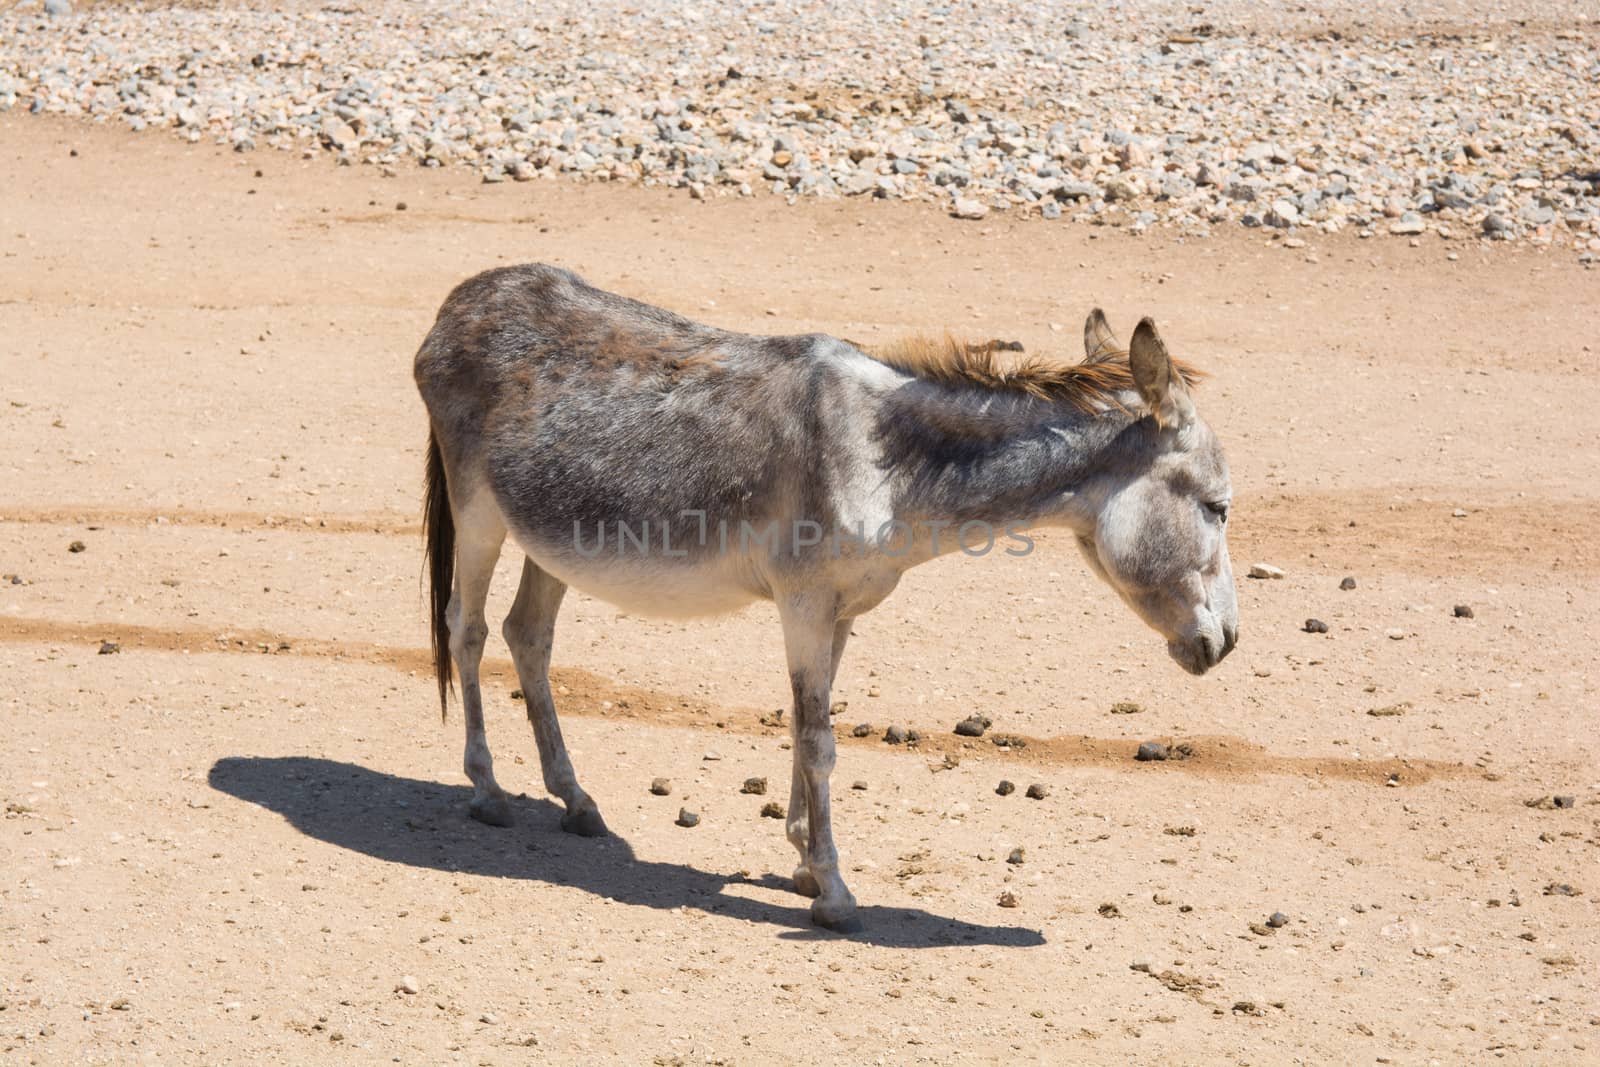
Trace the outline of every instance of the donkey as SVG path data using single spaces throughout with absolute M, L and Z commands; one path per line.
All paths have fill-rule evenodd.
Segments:
M 1221 446 L 1191 402 L 1195 371 L 1170 356 L 1148 317 L 1123 350 L 1098 309 L 1087 318 L 1083 363 L 1023 356 L 1005 364 L 997 346 L 916 340 L 873 352 L 827 335 L 761 336 L 725 331 L 593 287 L 563 268 L 527 264 L 480 273 L 451 292 L 415 358 L 415 378 L 431 422 L 426 464 L 425 535 L 431 594 L 433 654 L 442 711 L 457 668 L 466 727 L 465 771 L 473 786 L 470 815 L 489 825 L 510 825 L 512 808 L 495 778 L 485 735 L 479 670 L 486 639 L 485 596 L 507 532 L 525 555 L 519 589 L 502 631 L 514 659 L 548 790 L 565 802 L 562 829 L 587 836 L 607 832 L 599 808 L 577 780 L 562 739 L 547 675 L 558 608 L 569 584 L 634 612 L 685 616 L 730 611 L 758 599 L 774 601 L 781 622 L 792 693 L 793 770 L 786 831 L 800 857 L 793 886 L 810 898 L 813 922 L 835 930 L 859 929 L 855 900 L 842 879 L 831 829 L 829 778 L 836 761 L 829 695 L 854 620 L 881 602 L 910 567 L 956 549 L 972 554 L 1003 526 L 1013 546 L 1032 543 L 1019 529 L 1054 525 L 1071 531 L 1093 570 L 1166 640 L 1171 658 L 1196 676 L 1220 663 L 1237 641 L 1237 606 L 1225 535 L 1232 490 Z

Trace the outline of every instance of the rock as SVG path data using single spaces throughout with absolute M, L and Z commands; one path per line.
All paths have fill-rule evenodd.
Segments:
M 496 1014 L 491 1012 L 487 1012 L 480 1015 L 480 1022 L 489 1025 L 497 1025 L 500 1020 Z
M 69 553 L 83 553 L 86 549 L 86 545 L 80 540 L 74 540 L 69 544 L 68 549 Z
M 66 0 L 45 0 L 44 7 L 45 14 L 52 18 L 63 17 L 71 14 L 73 9 L 71 3 Z
M 883 739 L 886 744 L 897 745 L 905 743 L 908 739 L 908 734 L 905 728 L 897 725 L 892 725 L 884 731 Z
M 954 734 L 966 737 L 981 737 L 989 724 L 987 720 L 973 716 L 965 719 L 957 723 L 954 728 Z
M 1011 781 L 1002 779 L 998 784 L 995 790 L 996 794 L 1002 796 L 1007 796 L 1015 791 L 1015 786 Z
M 1109 710 L 1109 713 L 1115 715 L 1123 715 L 1138 714 L 1143 712 L 1144 708 L 1140 705 L 1136 703 L 1127 701 L 1120 701 L 1112 705 Z
M 1570 809 L 1575 807 L 1575 797 L 1571 795 L 1556 795 L 1552 798 L 1554 807 L 1558 809 Z
M 1282 579 L 1286 573 L 1280 568 L 1271 564 L 1257 563 L 1251 565 L 1247 576 L 1256 579 Z
M 1163 743 L 1151 741 L 1147 741 L 1140 744 L 1136 752 L 1135 759 L 1142 762 L 1157 761 L 1167 761 L 1171 755 L 1169 747 Z
M 852 790 L 865 791 L 869 788 L 868 782 L 864 780 L 857 780 L 852 783 Z
M 120 653 L 120 644 L 115 641 L 102 641 L 99 647 L 98 655 L 108 655 Z
M 1405 639 L 1407 633 L 1403 629 L 1395 628 L 1390 628 L 1385 630 L 1385 635 L 1388 639 L 1397 641 Z
M 1045 784 L 1036 782 L 1029 785 L 1026 790 L 1025 794 L 1026 798 L 1038 800 L 1046 798 L 1049 793 L 1049 787 Z
M 1019 906 L 1019 899 L 1015 893 L 1011 891 L 1003 891 L 1000 895 L 998 901 L 998 905 L 1003 908 L 1015 908 Z
M 1306 633 L 1317 634 L 1325 634 L 1329 632 L 1329 627 L 1327 623 L 1315 618 L 1307 618 L 1304 623 L 1302 628 Z
M 1289 919 L 1284 913 L 1275 911 L 1267 920 L 1267 926 L 1275 929 L 1280 928 L 1288 924 Z
M 408 995 L 415 995 L 420 993 L 420 985 L 415 977 L 410 975 L 403 975 L 396 989 L 401 992 Z
M 659 777 L 652 780 L 649 789 L 650 793 L 657 796 L 669 796 L 672 792 L 673 786 L 671 780 Z
M 768 783 L 766 777 L 750 777 L 745 780 L 741 787 L 741 793 L 751 795 L 766 795 Z
M 1117 177 L 1110 180 L 1105 184 L 1104 191 L 1105 199 L 1109 202 L 1114 203 L 1134 200 L 1138 198 L 1139 194 L 1137 187 L 1128 179 L 1121 177 Z
M 1344 591 L 1354 590 L 1357 586 L 1356 579 L 1352 576 L 1345 576 L 1340 583 L 1339 588 Z
M 1453 617 L 1460 618 L 1470 619 L 1474 618 L 1474 610 L 1468 604 L 1458 604 L 1453 607 Z
M 1022 865 L 1025 861 L 1025 849 L 1020 846 L 1011 850 L 1007 858 L 1007 863 L 1014 865 Z
M 852 736 L 859 738 L 871 736 L 873 732 L 873 727 L 867 723 L 860 723 L 855 726 L 852 731 Z
M 1389 227 L 1389 233 L 1396 235 L 1417 235 L 1425 232 L 1425 226 L 1421 218 L 1414 213 L 1407 212 L 1398 220 L 1391 223 Z
M 1485 235 L 1495 238 L 1505 239 L 1513 235 L 1515 231 L 1515 225 L 1500 215 L 1492 212 L 1485 216 L 1481 223 L 1481 230 Z
M 1275 228 L 1286 229 L 1298 225 L 1300 221 L 1300 214 L 1298 206 L 1293 202 L 1287 199 L 1278 199 L 1273 202 L 1264 218 L 1267 225 Z
M 700 821 L 699 814 L 686 808 L 681 808 L 676 821 L 676 825 L 687 828 L 691 828 L 698 825 Z
M 956 218 L 971 220 L 981 220 L 989 214 L 990 208 L 979 201 L 969 198 L 959 198 L 954 201 L 952 213 Z
M 760 815 L 767 818 L 782 819 L 786 818 L 786 811 L 784 806 L 775 801 L 767 801 L 760 810 Z

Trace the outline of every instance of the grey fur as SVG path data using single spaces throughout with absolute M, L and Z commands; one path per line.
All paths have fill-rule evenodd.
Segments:
M 477 663 L 482 651 L 487 580 L 507 530 L 527 557 L 518 605 L 505 627 L 529 701 L 549 789 L 567 801 L 569 829 L 602 832 L 598 809 L 575 781 L 545 682 L 555 610 L 566 583 L 643 612 L 690 614 L 727 610 L 756 599 L 774 600 L 782 620 L 794 698 L 795 770 L 787 833 L 801 854 L 796 887 L 815 896 L 813 919 L 836 929 L 855 924 L 855 902 L 839 875 L 829 816 L 828 779 L 836 755 L 828 713 L 830 687 L 853 619 L 881 602 L 908 568 L 957 547 L 951 531 L 962 522 L 1067 526 L 1092 565 L 1167 640 L 1174 659 L 1197 675 L 1219 662 L 1236 640 L 1236 608 L 1223 524 L 1231 490 L 1222 453 L 1147 320 L 1137 335 L 1126 395 L 1090 410 L 1057 397 L 918 375 L 884 365 L 847 342 L 819 334 L 767 338 L 720 330 L 593 287 L 555 266 L 533 265 L 488 271 L 452 292 L 416 357 L 415 373 L 442 459 L 455 538 L 454 589 L 447 612 L 449 650 L 461 672 L 475 813 L 494 823 L 509 817 L 483 738 Z M 605 523 L 650 524 L 650 551 L 590 555 L 583 543 Z M 1086 352 L 1097 362 L 1121 357 L 1098 310 L 1085 327 Z M 704 533 L 745 525 L 777 531 L 771 542 L 750 545 Z M 908 523 L 913 539 L 897 553 L 872 535 L 890 521 Z M 797 529 L 863 530 L 865 540 L 809 544 Z

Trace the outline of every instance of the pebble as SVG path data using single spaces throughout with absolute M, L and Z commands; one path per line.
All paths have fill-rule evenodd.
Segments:
M 1015 893 L 1011 891 L 1005 891 L 1000 894 L 998 901 L 998 906 L 1005 908 L 1015 908 L 1019 906 L 1019 899 Z
M 1289 920 L 1288 916 L 1281 912 L 1275 911 L 1267 920 L 1267 926 L 1275 929 L 1280 928 L 1288 924 Z
M 1325 634 L 1329 632 L 1329 627 L 1327 623 L 1321 620 L 1314 618 L 1307 618 L 1304 623 L 1302 628 L 1306 633 L 1317 634 Z
M 410 975 L 403 975 L 396 988 L 401 992 L 410 995 L 415 995 L 419 993 L 421 988 L 416 978 Z
M 1357 586 L 1356 579 L 1352 576 L 1346 576 L 1341 581 L 1339 587 L 1342 591 L 1347 591 L 1354 590 Z
M 1007 858 L 1007 863 L 1014 865 L 1022 865 L 1025 861 L 1025 849 L 1019 846 L 1011 850 Z
M 860 723 L 855 726 L 852 731 L 852 736 L 859 738 L 871 736 L 873 732 L 873 727 L 867 723 Z
M 673 787 L 671 780 L 666 778 L 654 778 L 650 785 L 649 790 L 653 795 L 660 796 L 667 796 L 671 794 Z
M 1136 761 L 1164 761 L 1170 758 L 1170 751 L 1168 746 L 1159 742 L 1148 741 L 1140 744 L 1135 755 Z
M 760 810 L 760 815 L 767 818 L 782 819 L 786 817 L 786 811 L 783 805 L 775 801 L 767 801 Z
M 120 643 L 113 641 L 102 641 L 99 647 L 98 655 L 108 655 L 120 653 Z
M 1249 577 L 1257 579 L 1282 579 L 1286 573 L 1280 568 L 1270 564 L 1258 563 L 1251 566 L 1248 573 Z
M 1571 795 L 1555 795 L 1553 798 L 1553 804 L 1556 809 L 1570 809 L 1575 807 L 1575 797 Z
M 908 740 L 909 736 L 907 731 L 904 727 L 896 725 L 892 725 L 884 731 L 883 739 L 885 743 L 893 745 L 903 744 Z
M 1384 631 L 1387 638 L 1391 640 L 1398 641 L 1405 639 L 1407 635 L 1406 630 L 1395 628 L 1389 628 Z
M 1600 123 L 1590 92 L 1598 62 L 1592 33 L 1550 46 L 1543 28 L 1478 14 L 1461 34 L 1328 33 L 1330 5 L 1243 5 L 1200 33 L 1169 5 L 1141 5 L 1109 19 L 1084 19 L 1081 7 L 1007 0 L 940 9 L 935 37 L 925 8 L 906 0 L 841 5 L 805 0 L 779 17 L 755 18 L 736 0 L 639 4 L 620 9 L 573 0 L 550 0 L 532 18 L 518 1 L 351 5 L 85 5 L 49 0 L 0 9 L 0 107 L 157 130 L 242 151 L 276 150 L 357 163 L 464 168 L 493 184 L 542 179 L 671 187 L 697 196 L 867 197 L 928 202 L 967 219 L 1020 216 L 1203 236 L 1224 227 L 1275 226 L 1291 241 L 1344 230 L 1405 240 L 1449 226 L 1490 239 L 1577 247 L 1598 236 L 1594 150 Z M 807 101 L 803 85 L 866 87 Z M 1062 84 L 1073 86 L 1071 110 L 1060 106 Z
M 979 220 L 987 217 L 990 211 L 988 206 L 974 199 L 968 198 L 959 198 L 954 201 L 952 214 L 958 218 L 970 220 Z
M 852 790 L 865 791 L 869 788 L 868 782 L 864 780 L 855 780 L 852 785 Z
M 1025 792 L 1025 796 L 1030 799 L 1043 799 L 1047 797 L 1049 792 L 1049 787 L 1045 784 L 1036 782 L 1029 785 Z
M 1001 780 L 998 784 L 995 790 L 996 794 L 1002 796 L 1008 796 L 1016 790 L 1014 784 L 1009 780 Z
M 1470 605 L 1462 604 L 1458 604 L 1453 607 L 1453 617 L 1470 619 L 1474 618 L 1474 612 Z
M 986 717 L 974 716 L 962 720 L 955 725 L 953 732 L 958 736 L 971 737 L 981 737 L 991 723 Z
M 741 787 L 741 793 L 752 795 L 766 795 L 768 783 L 766 777 L 750 777 L 745 780 Z
M 700 821 L 700 815 L 697 813 L 686 808 L 680 808 L 676 821 L 676 825 L 687 828 L 691 828 L 698 825 Z
M 499 1023 L 499 1018 L 495 1013 L 487 1012 L 480 1015 L 480 1022 L 489 1025 L 495 1025 Z
M 69 544 L 68 549 L 69 553 L 83 553 L 86 549 L 86 545 L 80 540 L 74 540 Z

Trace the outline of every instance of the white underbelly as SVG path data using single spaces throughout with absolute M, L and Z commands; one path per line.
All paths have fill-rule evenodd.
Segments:
M 747 557 L 725 556 L 699 559 L 627 558 L 603 553 L 592 560 L 573 553 L 555 553 L 517 537 L 518 544 L 536 565 L 572 588 L 637 614 L 670 617 L 695 617 L 730 613 L 770 595 Z

